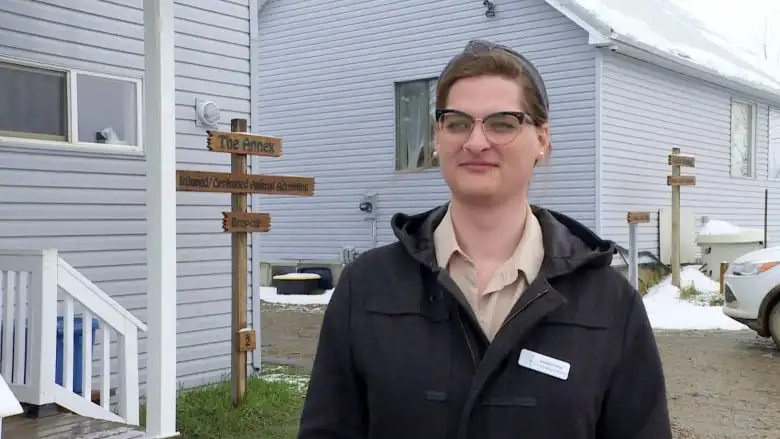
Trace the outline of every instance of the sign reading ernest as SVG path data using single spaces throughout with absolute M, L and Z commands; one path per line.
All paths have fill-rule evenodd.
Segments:
M 248 133 L 231 132 L 207 131 L 208 136 L 207 141 L 207 146 L 210 151 L 227 153 L 274 157 L 281 157 L 282 153 L 282 138 L 265 136 Z
M 228 232 L 268 232 L 271 226 L 270 219 L 270 215 L 265 213 L 257 213 L 223 212 L 223 231 Z

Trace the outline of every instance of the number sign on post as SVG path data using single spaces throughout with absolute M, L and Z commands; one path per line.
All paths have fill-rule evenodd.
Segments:
M 282 153 L 282 139 L 248 133 L 246 119 L 231 119 L 231 132 L 208 131 L 207 148 L 211 151 L 231 154 L 231 173 L 177 170 L 177 191 L 231 193 L 231 212 L 223 212 L 222 230 L 231 234 L 232 254 L 232 337 L 231 350 L 232 362 L 231 373 L 233 406 L 237 406 L 244 400 L 247 389 L 247 353 L 256 350 L 256 330 L 247 326 L 247 261 L 248 233 L 269 232 L 271 225 L 270 214 L 248 211 L 248 194 L 307 196 L 314 195 L 314 179 L 307 177 L 257 175 L 247 174 L 247 156 L 280 157 Z
M 680 154 L 680 148 L 673 148 L 671 153 L 668 157 L 668 163 L 672 168 L 672 174 L 667 177 L 667 185 L 672 186 L 671 216 L 672 214 L 671 225 L 672 232 L 671 247 L 672 284 L 679 288 L 681 287 L 680 258 L 680 186 L 695 186 L 696 182 L 696 176 L 684 176 L 680 175 L 680 167 L 695 167 L 695 157 Z

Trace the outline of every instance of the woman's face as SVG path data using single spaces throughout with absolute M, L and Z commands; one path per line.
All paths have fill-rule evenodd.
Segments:
M 437 125 L 435 145 L 443 177 L 451 189 L 453 196 L 464 201 L 483 203 L 500 202 L 519 194 L 525 194 L 532 176 L 535 163 L 543 157 L 548 147 L 548 124 L 537 127 L 530 122 L 530 116 L 517 118 L 517 114 L 527 111 L 521 88 L 516 82 L 497 76 L 480 76 L 458 80 L 451 88 L 447 101 L 447 110 L 456 110 L 445 114 Z M 470 123 L 472 117 L 475 121 Z

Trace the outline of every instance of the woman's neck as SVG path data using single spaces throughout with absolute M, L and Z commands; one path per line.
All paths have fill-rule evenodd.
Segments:
M 453 198 L 450 204 L 450 212 L 458 243 L 462 250 L 474 261 L 501 262 L 508 260 L 515 251 L 523 233 L 527 214 L 528 205 L 526 197 L 517 197 L 498 205 L 474 205 L 462 203 Z

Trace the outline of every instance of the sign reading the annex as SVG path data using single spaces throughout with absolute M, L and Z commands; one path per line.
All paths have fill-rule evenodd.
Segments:
M 210 151 L 234 154 L 241 154 L 272 157 L 280 157 L 282 153 L 282 138 L 263 136 L 249 133 L 208 131 L 207 146 Z

